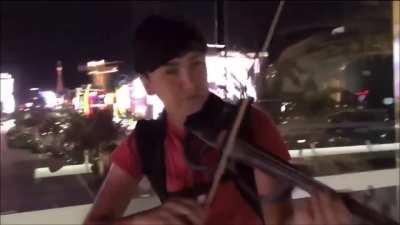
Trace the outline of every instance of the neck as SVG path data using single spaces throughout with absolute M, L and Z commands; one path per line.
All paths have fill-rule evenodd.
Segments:
M 197 108 L 192 108 L 188 111 L 189 110 L 184 110 L 185 107 L 181 107 L 171 106 L 167 104 L 165 104 L 165 108 L 167 113 L 168 119 L 171 123 L 178 128 L 184 128 L 184 124 L 187 117 L 188 116 L 200 110 L 210 94 L 209 92 L 204 98 L 205 99 L 201 99 L 201 103 L 199 104 Z
M 178 112 L 170 111 L 167 108 L 167 117 L 168 121 L 172 123 L 176 128 L 183 129 L 184 127 L 184 123 L 186 119 L 187 116 L 182 114 Z

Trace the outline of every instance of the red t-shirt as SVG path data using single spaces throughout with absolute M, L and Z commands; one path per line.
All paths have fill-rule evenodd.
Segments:
M 256 214 L 242 197 L 232 182 L 225 182 L 219 186 L 207 220 L 206 224 L 210 225 L 235 224 L 239 225 L 246 224 L 262 224 Z M 185 135 L 185 131 L 173 126 L 167 119 L 167 129 L 165 143 L 164 142 L 165 152 L 166 180 L 168 192 L 177 192 L 183 189 L 193 187 L 199 178 L 188 165 L 184 157 L 184 150 L 182 142 Z M 282 140 L 278 131 L 270 117 L 252 106 L 250 123 L 253 130 L 252 137 L 254 143 L 262 148 L 271 150 L 273 154 L 280 157 L 285 160 L 289 160 L 290 157 L 286 146 Z M 112 154 L 112 162 L 128 173 L 133 177 L 137 179 L 141 179 L 143 175 L 141 162 L 136 148 L 134 132 L 116 148 Z

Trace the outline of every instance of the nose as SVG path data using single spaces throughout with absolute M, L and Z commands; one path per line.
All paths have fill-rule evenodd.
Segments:
M 196 83 L 193 74 L 186 68 L 182 68 L 180 72 L 180 80 L 182 89 L 188 92 L 194 92 L 196 88 Z

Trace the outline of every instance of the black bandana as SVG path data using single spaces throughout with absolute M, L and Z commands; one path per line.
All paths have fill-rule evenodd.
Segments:
M 146 74 L 153 71 L 174 58 L 182 56 L 191 51 L 206 52 L 206 43 L 203 36 L 192 26 L 182 21 L 158 16 L 150 16 L 140 24 L 136 31 L 133 45 L 135 68 L 138 73 L 142 74 Z

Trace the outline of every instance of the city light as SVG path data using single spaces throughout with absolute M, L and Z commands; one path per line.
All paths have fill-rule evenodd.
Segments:
M 250 58 L 245 55 L 238 52 L 228 51 L 227 53 L 228 57 L 220 56 L 206 56 L 206 62 L 208 77 L 208 83 L 212 85 L 209 90 L 222 98 L 227 98 L 233 100 L 238 99 L 244 97 L 251 97 L 256 99 L 256 93 L 255 88 L 251 81 L 250 77 L 248 76 L 248 72 L 254 63 L 254 59 Z
M 115 101 L 115 106 L 119 112 L 120 111 L 122 113 L 131 108 L 130 99 L 130 92 L 129 88 L 127 84 L 124 84 L 116 90 L 115 97 L 116 103 Z
M 0 95 L 1 107 L 1 111 L 4 113 L 13 113 L 15 110 L 15 100 L 13 92 L 14 92 L 14 79 L 13 79 L 11 74 L 7 73 L 1 73 L 0 78 L 1 78 L 0 87 L 1 97 Z
M 104 65 L 105 64 L 105 60 L 103 59 L 104 60 L 95 61 L 91 61 L 87 62 L 87 67 L 95 67 L 100 65 Z
M 346 30 L 345 26 L 339 26 L 341 27 L 334 28 L 331 32 L 332 35 L 335 35 L 344 33 Z
M 148 97 L 147 95 L 147 100 L 148 104 L 152 105 L 153 115 L 153 119 L 157 119 L 163 110 L 164 109 L 164 105 L 161 100 L 157 95 L 149 95 Z
M 109 70 L 100 71 L 96 70 L 88 72 L 89 75 L 100 74 L 104 74 L 118 72 L 118 68 L 116 67 L 114 67 Z
M 388 98 L 384 98 L 382 101 L 384 105 L 390 105 L 394 104 L 394 98 L 390 97 L 386 97 Z
M 45 107 L 49 108 L 53 108 L 57 106 L 58 102 L 57 96 L 56 96 L 55 92 L 51 91 L 41 91 L 40 94 L 43 98 L 45 102 Z
M 207 47 L 212 48 L 225 48 L 225 45 L 221 44 L 207 44 Z
M 254 62 L 254 73 L 256 74 L 260 73 L 260 62 L 258 58 L 256 58 Z
M 15 119 L 11 119 L 6 121 L 1 122 L 1 131 L 4 132 L 5 132 L 14 127 L 15 127 Z
M 112 105 L 114 102 L 114 94 L 112 93 L 107 93 L 104 98 L 104 103 L 107 105 Z

